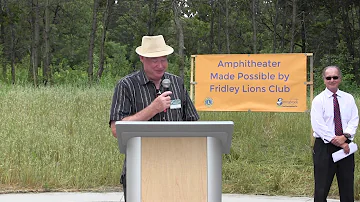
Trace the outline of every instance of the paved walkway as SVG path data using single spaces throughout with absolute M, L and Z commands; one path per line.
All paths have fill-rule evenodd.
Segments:
M 123 201 L 123 192 L 97 193 L 89 193 L 67 192 L 57 192 L 55 193 L 45 193 L 9 194 L 0 194 L 0 201 L 3 202 L 116 202 Z M 313 199 L 308 197 L 296 197 L 274 196 L 250 195 L 227 194 L 223 194 L 222 198 L 222 202 L 313 202 Z M 338 202 L 340 201 L 331 199 L 327 202 Z

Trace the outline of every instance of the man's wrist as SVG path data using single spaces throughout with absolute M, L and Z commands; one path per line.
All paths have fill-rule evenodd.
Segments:
M 345 133 L 343 134 L 345 138 L 346 136 L 347 139 L 351 138 L 351 135 L 348 133 Z
M 344 133 L 344 137 L 346 138 L 345 141 L 345 143 L 350 143 L 351 141 L 350 137 L 351 139 L 351 135 L 347 133 Z

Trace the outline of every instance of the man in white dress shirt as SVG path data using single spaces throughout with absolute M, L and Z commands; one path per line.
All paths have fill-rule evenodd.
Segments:
M 351 94 L 345 92 L 338 89 L 342 76 L 340 69 L 336 66 L 329 66 L 324 68 L 322 75 L 326 89 L 316 96 L 312 102 L 311 113 L 311 124 L 314 132 L 313 135 L 316 139 L 314 144 L 313 153 L 314 172 L 315 184 L 314 202 L 325 202 L 328 194 L 335 174 L 337 178 L 340 197 L 340 202 L 354 202 L 354 153 L 341 160 L 334 163 L 332 159 L 332 153 L 339 150 L 343 149 L 346 154 L 350 153 L 349 144 L 353 139 L 359 122 L 358 111 L 354 98 Z

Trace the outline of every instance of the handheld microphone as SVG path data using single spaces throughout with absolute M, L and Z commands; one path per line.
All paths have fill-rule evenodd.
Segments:
M 165 79 L 161 81 L 163 82 L 161 83 L 165 93 L 166 90 L 167 91 L 169 91 L 169 88 L 171 84 L 171 81 L 169 79 Z
M 161 84 L 163 88 L 164 93 L 165 91 L 169 91 L 170 85 L 171 85 L 171 81 L 168 79 L 163 79 Z M 164 111 L 166 114 L 167 109 L 165 109 Z

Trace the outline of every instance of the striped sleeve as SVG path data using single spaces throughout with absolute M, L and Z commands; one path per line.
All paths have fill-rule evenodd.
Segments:
M 110 113 L 110 122 L 113 121 L 119 121 L 126 117 L 130 115 L 131 109 L 131 102 L 129 98 L 130 96 L 125 83 L 124 80 L 120 80 L 116 86 L 114 91 Z
M 199 120 L 199 116 L 195 107 L 191 99 L 190 98 L 186 89 L 184 89 L 185 96 L 185 100 L 183 116 L 183 120 L 186 121 L 195 121 Z

